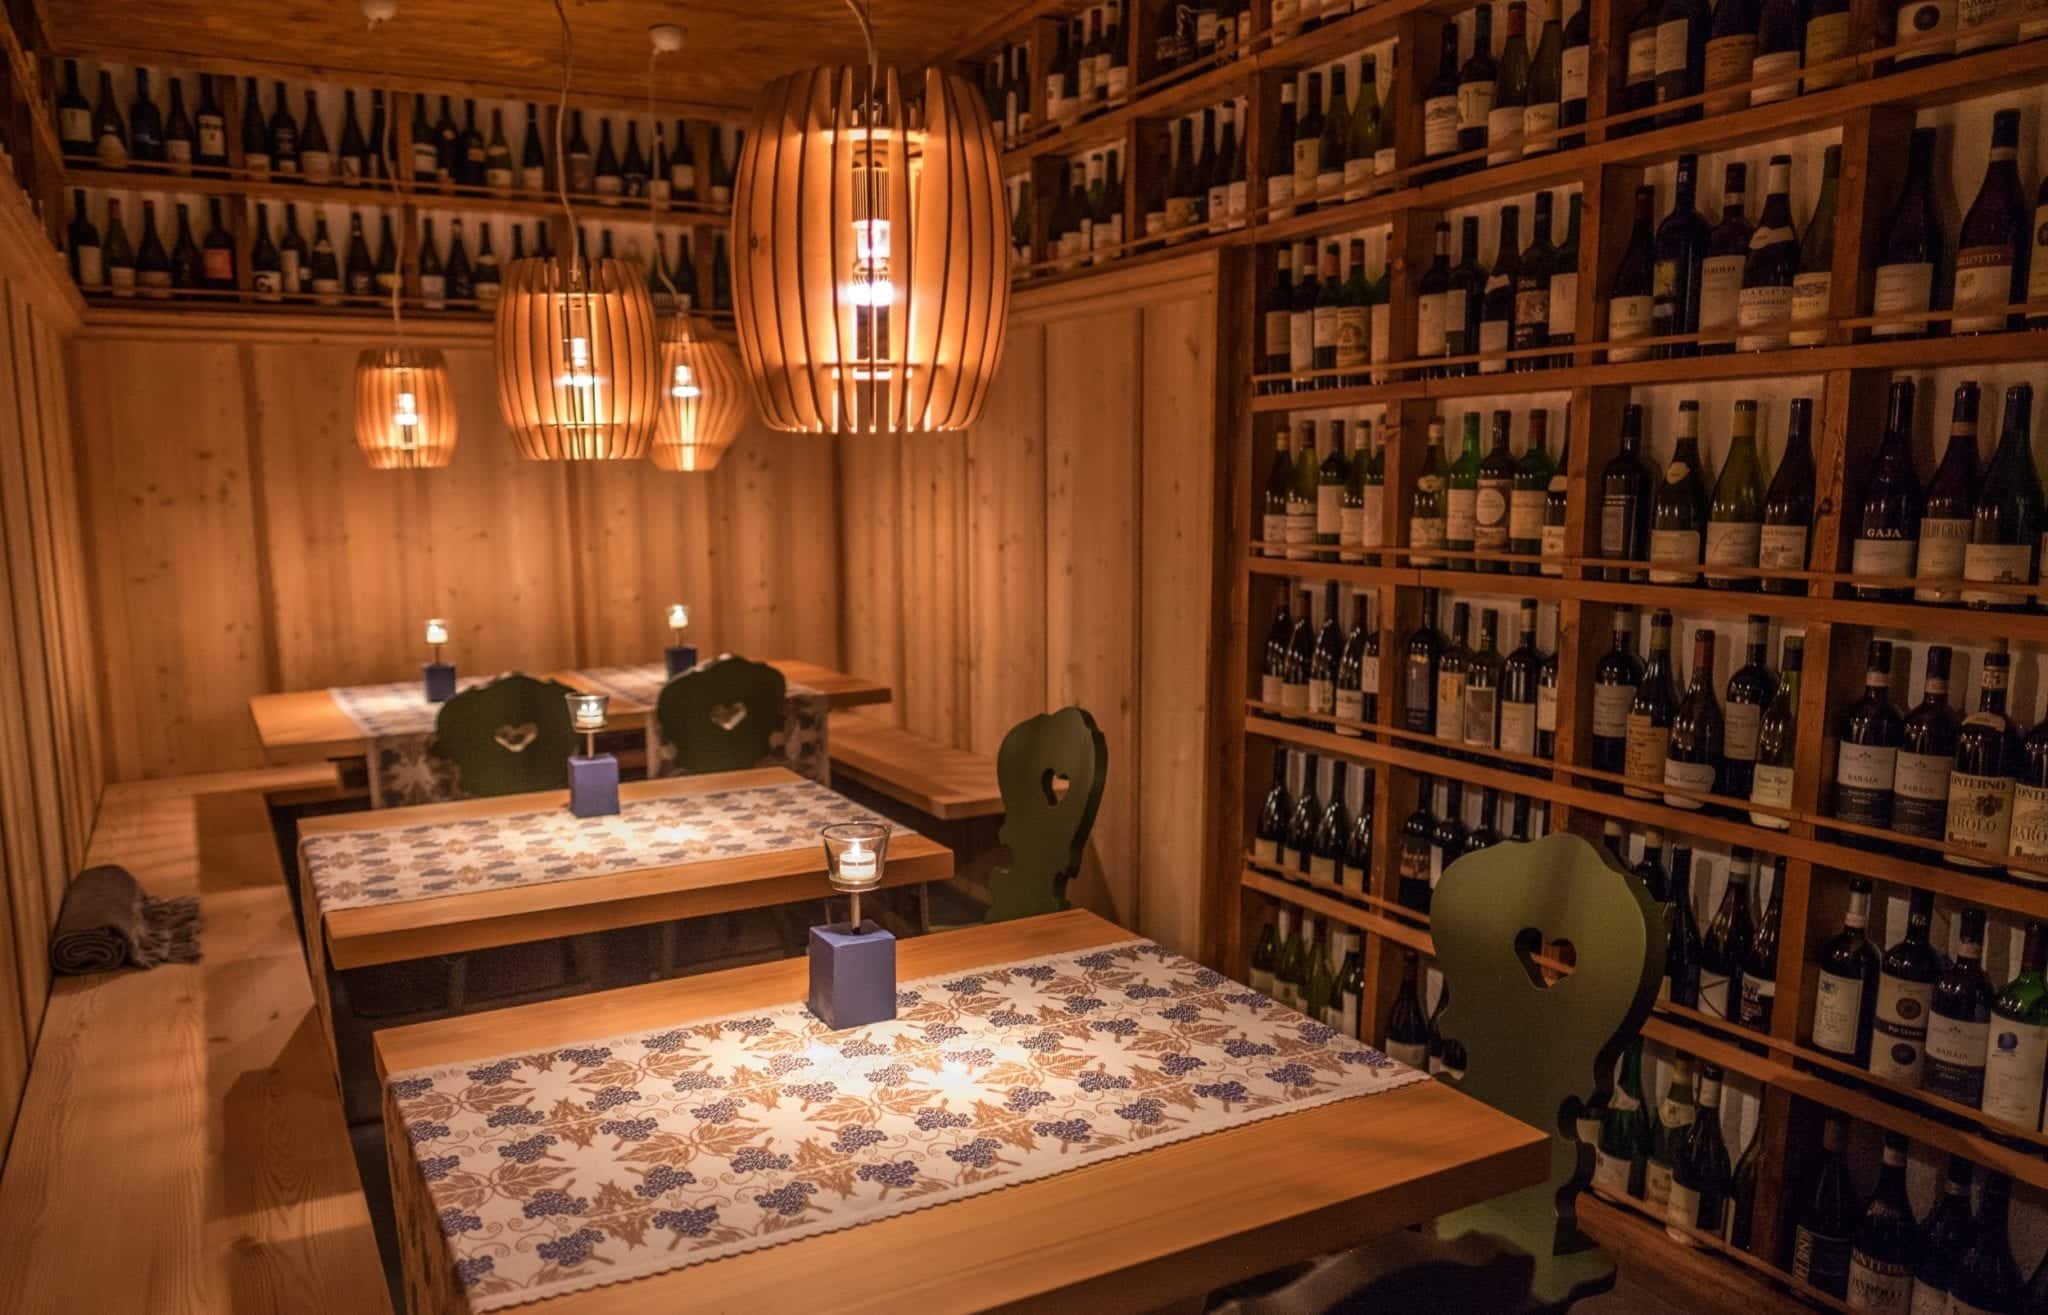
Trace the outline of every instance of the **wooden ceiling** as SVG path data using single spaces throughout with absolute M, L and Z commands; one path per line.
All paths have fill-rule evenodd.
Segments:
M 42 0 L 59 52 L 120 55 L 203 71 L 317 70 L 324 78 L 405 86 L 463 85 L 520 97 L 559 91 L 562 38 L 551 0 L 399 0 L 398 17 L 372 36 L 355 0 Z M 844 0 L 695 0 L 691 3 L 657 3 L 653 0 L 567 0 L 574 41 L 576 91 L 589 99 L 633 102 L 646 99 L 650 24 L 677 23 L 687 30 L 684 53 L 662 58 L 655 94 L 665 104 L 744 110 L 767 81 L 803 67 L 865 59 L 858 28 Z M 882 61 L 909 69 L 953 53 L 1006 10 L 1027 8 L 1023 0 L 992 4 L 962 0 L 871 0 Z

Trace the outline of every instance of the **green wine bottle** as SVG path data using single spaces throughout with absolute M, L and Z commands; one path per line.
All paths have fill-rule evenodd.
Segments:
M 1830 312 L 1833 245 L 1841 154 L 1838 144 L 1826 147 L 1820 199 L 1799 246 L 1798 272 L 1794 275 L 1789 342 L 1792 346 L 1822 345 L 1827 336 L 1825 322 Z
M 1679 426 L 1673 455 L 1652 497 L 1649 582 L 1657 585 L 1689 585 L 1697 583 L 1703 533 L 1709 510 L 1699 447 L 1699 403 L 1688 399 L 1679 403 Z
M 1292 487 L 1290 491 L 1288 506 L 1288 560 L 1314 560 L 1315 515 L 1320 469 L 1316 454 L 1313 422 L 1302 421 L 1299 428 Z
M 2019 383 L 2007 388 L 2001 438 L 1980 486 L 1974 512 L 1971 539 L 1965 551 L 1963 576 L 1966 582 L 2030 585 L 2034 582 L 2042 531 L 2043 493 L 2031 452 L 2031 384 Z M 2030 607 L 2027 597 L 2012 593 L 1964 588 L 1960 597 L 1966 606 L 2001 611 L 2020 611 Z
M 1481 463 L 1480 440 L 1480 414 L 1476 411 L 1467 411 L 1463 424 L 1463 447 L 1457 461 L 1450 466 L 1447 493 L 1445 546 L 1454 551 L 1471 552 L 1475 547 L 1477 502 Z M 1475 565 L 1471 557 L 1451 559 L 1450 568 L 1457 570 L 1473 570 Z
M 1762 525 L 1763 496 L 1756 444 L 1757 402 L 1746 399 L 1735 402 L 1731 443 L 1710 501 L 1705 545 L 1706 583 L 1711 588 L 1730 590 L 1755 590 L 1755 577 L 1714 572 L 1713 567 L 1752 569 L 1758 565 Z
M 1449 473 L 1443 452 L 1444 424 L 1441 417 L 1433 417 L 1428 424 L 1425 452 L 1409 506 L 1408 546 L 1415 551 L 1408 563 L 1418 568 L 1442 568 L 1444 561 L 1441 556 L 1418 550 L 1443 548 L 1447 543 Z
M 1320 467 L 1316 489 L 1315 537 L 1318 561 L 1337 561 L 1339 556 L 1343 498 L 1349 478 L 1348 462 L 1344 453 L 1345 422 L 1340 419 L 1329 422 L 1327 454 Z

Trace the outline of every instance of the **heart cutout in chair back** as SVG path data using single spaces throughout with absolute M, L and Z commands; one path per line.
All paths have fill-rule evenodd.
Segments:
M 1070 778 L 1055 769 L 1048 768 L 1044 773 L 1041 782 L 1042 790 L 1048 806 L 1057 806 L 1066 794 L 1071 784 Z
M 500 726 L 494 734 L 495 742 L 507 751 L 516 754 L 521 753 L 537 739 L 539 731 L 536 723 L 529 722 L 515 725 L 509 724 Z
M 1569 939 L 1550 940 L 1536 927 L 1525 927 L 1515 938 L 1516 957 L 1533 984 L 1546 990 L 1569 973 L 1576 965 L 1576 950 Z
M 749 714 L 745 703 L 736 702 L 716 705 L 709 709 L 710 720 L 724 732 L 732 732 L 746 720 Z

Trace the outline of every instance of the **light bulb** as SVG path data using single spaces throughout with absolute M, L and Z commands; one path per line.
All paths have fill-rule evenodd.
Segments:
M 597 379 L 590 369 L 591 353 L 589 338 L 572 336 L 566 340 L 569 369 L 557 379 L 560 386 L 587 390 L 595 386 Z
M 680 399 L 693 399 L 702 396 L 701 388 L 695 384 L 691 367 L 686 364 L 678 363 L 675 367 L 671 396 Z
M 420 421 L 415 394 L 409 391 L 399 392 L 396 398 L 394 413 L 392 418 L 394 425 L 410 428 L 418 425 Z

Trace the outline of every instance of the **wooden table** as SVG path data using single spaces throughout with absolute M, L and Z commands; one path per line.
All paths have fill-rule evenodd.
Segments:
M 251 696 L 248 705 L 267 759 L 277 764 L 335 759 L 366 759 L 371 741 L 324 688 Z M 889 702 L 893 696 L 889 685 L 799 660 L 770 660 L 791 684 L 804 686 L 825 694 L 834 709 Z M 651 715 L 652 710 L 644 705 L 614 702 L 609 710 L 613 721 L 623 724 Z M 577 689 L 584 686 L 578 671 L 543 672 L 542 678 L 556 680 Z
M 1140 1311 L 1539 1182 L 1548 1170 L 1548 1139 L 1538 1131 L 1433 1081 L 1272 1118 L 973 1197 L 658 1275 L 522 1305 L 536 1315 L 665 1315 L 676 1310 L 809 1312 Z M 791 960 L 380 1032 L 375 1041 L 378 1075 L 563 1044 L 802 999 L 806 965 Z M 898 947 L 900 979 L 950 972 L 1125 940 L 1130 934 L 1082 910 L 903 941 Z M 448 1273 L 442 1236 L 405 1136 L 390 1133 L 395 1110 L 386 1102 L 387 1135 L 408 1291 L 414 1315 L 463 1315 L 469 1308 Z

